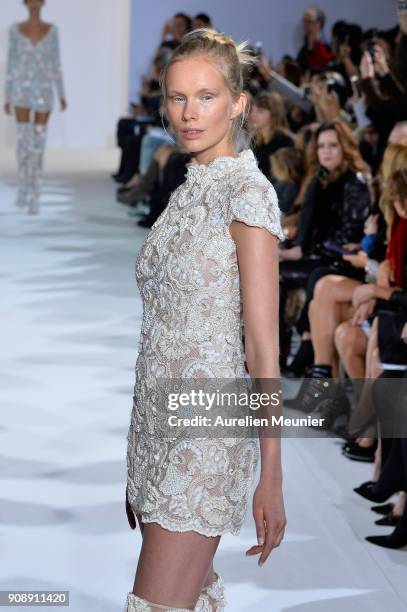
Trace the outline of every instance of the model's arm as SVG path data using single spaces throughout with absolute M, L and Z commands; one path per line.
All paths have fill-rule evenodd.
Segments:
M 248 186 L 232 206 L 230 232 L 235 242 L 239 270 L 245 334 L 245 350 L 247 365 L 251 378 L 260 382 L 261 392 L 278 392 L 280 387 L 279 356 L 279 332 L 278 328 L 279 306 L 279 265 L 278 238 L 285 239 L 280 224 L 280 214 L 275 193 L 272 188 L 252 188 Z M 259 545 L 251 548 L 247 553 L 251 555 L 260 554 L 259 565 L 264 563 L 273 548 L 279 545 L 283 537 L 286 522 L 282 490 L 281 443 L 279 430 L 276 436 L 260 437 L 261 465 L 260 480 L 253 499 L 253 513 Z
M 54 26 L 54 31 L 52 49 L 53 76 L 57 91 L 59 99 L 60 99 L 62 108 L 65 108 L 66 104 L 65 99 L 65 91 L 63 78 L 62 71 L 60 54 L 59 35 L 58 30 L 56 26 Z
M 10 28 L 9 39 L 8 55 L 6 75 L 5 92 L 5 109 L 7 113 L 11 113 L 10 112 L 11 91 L 14 78 L 15 70 L 17 62 L 17 44 L 14 28 Z

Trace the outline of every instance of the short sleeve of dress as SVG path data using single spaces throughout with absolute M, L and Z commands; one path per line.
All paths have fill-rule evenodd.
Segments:
M 239 186 L 238 190 L 232 195 L 230 203 L 228 219 L 228 225 L 234 220 L 240 221 L 250 226 L 264 228 L 281 240 L 286 239 L 281 226 L 281 213 L 278 204 L 278 198 L 275 190 L 271 183 L 259 182 L 250 182 Z

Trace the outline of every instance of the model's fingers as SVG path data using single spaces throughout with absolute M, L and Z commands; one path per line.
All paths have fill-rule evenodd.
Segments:
M 286 522 L 282 519 L 285 517 L 278 518 L 274 515 L 266 515 L 266 523 L 267 527 L 266 534 L 266 541 L 261 555 L 258 562 L 259 566 L 263 565 L 267 559 L 272 550 L 279 545 L 282 539 L 285 526 Z
M 264 513 L 262 508 L 254 510 L 253 514 L 255 522 L 258 545 L 262 546 L 264 543 L 266 534 L 264 518 Z
M 252 556 L 261 553 L 263 549 L 263 546 L 255 545 L 248 549 L 245 554 L 248 556 Z

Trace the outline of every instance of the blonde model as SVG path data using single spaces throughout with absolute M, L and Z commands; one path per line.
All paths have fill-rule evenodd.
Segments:
M 136 276 L 144 308 L 127 454 L 128 473 L 126 506 L 130 527 L 135 528 L 137 515 L 143 539 L 133 590 L 127 595 L 126 610 L 130 612 L 165 610 L 182 612 L 224 610 L 225 602 L 222 577 L 213 569 L 213 559 L 223 533 L 239 534 L 245 515 L 256 468 L 261 457 L 260 479 L 252 502 L 258 542 L 246 554 L 260 555 L 259 566 L 265 562 L 273 548 L 281 543 L 286 523 L 283 500 L 280 438 L 239 438 L 171 439 L 159 436 L 159 423 L 165 408 L 158 402 L 158 379 L 236 379 L 245 377 L 245 355 L 251 378 L 278 379 L 278 239 L 283 239 L 275 190 L 258 167 L 251 150 L 236 151 L 235 144 L 246 112 L 247 98 L 243 90 L 242 68 L 252 60 L 244 45 L 236 45 L 232 39 L 212 30 L 200 29 L 186 35 L 162 74 L 163 108 L 178 143 L 192 154 L 185 182 L 172 195 L 168 205 L 147 236 L 137 257 Z M 245 330 L 245 354 L 242 342 L 241 304 Z
M 53 109 L 54 97 L 54 85 L 57 89 L 62 111 L 66 108 L 64 89 L 60 63 L 58 30 L 55 25 L 43 22 L 40 14 L 45 0 L 23 0 L 29 12 L 28 20 L 21 23 L 15 23 L 11 26 L 9 36 L 9 46 L 5 98 L 5 110 L 7 114 L 15 114 L 17 126 L 18 193 L 16 203 L 19 207 L 26 208 L 30 214 L 39 212 L 39 198 L 40 182 L 49 116 Z

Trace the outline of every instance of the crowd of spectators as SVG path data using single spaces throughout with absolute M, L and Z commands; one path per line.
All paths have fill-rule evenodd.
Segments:
M 375 523 L 396 526 L 392 534 L 367 537 L 374 544 L 395 548 L 407 545 L 407 409 L 407 174 L 407 11 L 400 10 L 398 22 L 392 30 L 363 30 L 359 25 L 340 21 L 334 24 L 329 37 L 325 35 L 326 16 L 319 7 L 310 7 L 303 14 L 304 42 L 296 58 L 286 55 L 276 64 L 266 58 L 258 44 L 252 49 L 258 60 L 246 73 L 246 90 L 251 103 L 246 127 L 261 170 L 271 180 L 278 194 L 286 240 L 280 245 L 280 364 L 283 376 L 302 379 L 297 396 L 285 402 L 287 407 L 324 418 L 321 428 L 343 438 L 342 454 L 350 460 L 373 462 L 372 479 L 354 490 L 365 498 L 381 504 L 398 492 L 396 503 L 377 506 L 373 510 L 386 515 Z M 205 13 L 192 18 L 180 12 L 163 25 L 162 37 L 148 74 L 143 81 L 142 97 L 133 107 L 133 117 L 119 120 L 117 141 L 122 151 L 121 164 L 115 178 L 121 185 L 116 193 L 118 201 L 129 206 L 129 214 L 139 218 L 138 225 L 150 228 L 166 206 L 171 192 L 183 182 L 190 155 L 175 143 L 160 116 L 159 73 L 187 30 L 214 25 Z

